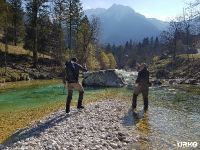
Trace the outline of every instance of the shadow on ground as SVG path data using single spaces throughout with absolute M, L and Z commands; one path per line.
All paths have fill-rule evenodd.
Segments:
M 133 111 L 132 108 L 129 108 L 128 112 L 126 113 L 124 117 L 121 118 L 122 122 L 122 126 L 123 125 L 128 127 L 136 125 L 138 123 L 139 123 L 140 120 L 145 118 L 147 117 L 147 113 L 149 112 L 144 112 L 143 110 L 137 111 Z
M 19 141 L 24 140 L 28 138 L 34 137 L 38 137 L 46 130 L 65 120 L 71 116 L 71 115 L 75 115 L 73 114 L 67 115 L 64 113 L 62 113 L 62 114 L 54 116 L 54 117 L 49 120 L 46 120 L 46 121 L 42 123 L 38 123 L 36 126 L 29 129 L 25 128 L 26 129 L 22 129 L 18 131 L 14 134 L 2 144 L 5 146 L 10 146 Z

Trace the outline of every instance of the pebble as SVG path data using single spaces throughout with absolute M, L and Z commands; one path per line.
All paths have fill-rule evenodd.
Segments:
M 4 145 L 0 144 L 0 149 L 3 149 L 4 147 Z
M 74 107 L 69 115 L 66 115 L 64 111 L 60 111 L 53 113 L 46 118 L 33 125 L 26 129 L 23 133 L 29 133 L 29 134 L 25 140 L 21 141 L 14 138 L 12 141 L 16 140 L 16 142 L 4 148 L 5 150 L 22 149 L 53 149 L 57 150 L 62 149 L 72 150 L 77 149 L 88 149 L 103 150 L 124 149 L 128 149 L 132 141 L 134 141 L 134 136 L 132 137 L 128 134 L 130 130 L 122 125 L 119 116 L 123 116 L 127 111 L 128 107 L 126 102 L 122 102 L 111 100 L 103 100 L 93 103 L 87 105 L 85 110 L 81 111 L 77 111 Z M 38 133 L 40 136 L 34 136 L 34 133 Z M 43 127 L 39 127 L 42 122 L 44 125 Z M 0 145 L 0 149 L 5 146 Z M 31 132 L 33 127 L 35 129 Z M 53 120 L 53 122 L 50 121 Z
M 118 147 L 119 146 L 115 143 L 110 143 L 110 145 L 112 148 L 117 149 Z

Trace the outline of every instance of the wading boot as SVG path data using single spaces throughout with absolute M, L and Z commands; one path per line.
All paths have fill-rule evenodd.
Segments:
M 70 111 L 70 104 L 72 99 L 72 95 L 73 91 L 69 90 L 71 91 L 68 91 L 68 94 L 66 104 L 66 113 L 69 113 Z
M 137 105 L 137 95 L 135 94 L 133 94 L 132 103 L 132 109 L 135 110 Z
M 82 91 L 83 92 L 79 92 L 79 96 L 78 101 L 77 109 L 84 109 L 84 106 L 82 106 L 83 94 L 85 93 Z
M 145 98 L 144 101 L 144 111 L 146 112 L 148 109 L 148 98 Z

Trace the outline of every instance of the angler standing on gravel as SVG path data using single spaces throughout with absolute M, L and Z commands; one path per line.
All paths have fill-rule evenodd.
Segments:
M 144 109 L 145 111 L 148 110 L 148 98 L 149 86 L 151 85 L 149 81 L 149 71 L 147 69 L 147 65 L 144 63 L 140 65 L 139 68 L 138 76 L 136 80 L 136 84 L 137 84 L 134 90 L 132 101 L 132 106 L 133 110 L 136 109 L 137 103 L 137 96 L 141 93 L 142 93 L 144 104 Z
M 79 71 L 87 72 L 87 70 L 86 66 L 84 67 L 77 63 L 78 59 L 76 58 L 72 58 L 71 61 L 67 61 L 65 65 L 65 75 L 63 81 L 63 82 L 66 86 L 68 90 L 68 94 L 66 104 L 66 113 L 69 113 L 70 111 L 70 104 L 72 99 L 73 91 L 73 90 L 77 90 L 79 91 L 79 95 L 77 109 L 82 109 L 85 107 L 82 104 L 83 97 L 84 91 L 83 87 L 82 86 L 79 82 Z

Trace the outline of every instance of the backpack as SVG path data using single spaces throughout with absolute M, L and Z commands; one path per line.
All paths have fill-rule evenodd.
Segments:
M 73 79 L 74 77 L 74 75 L 75 67 L 71 61 L 67 61 L 65 64 L 66 77 L 66 81 L 69 81 Z

